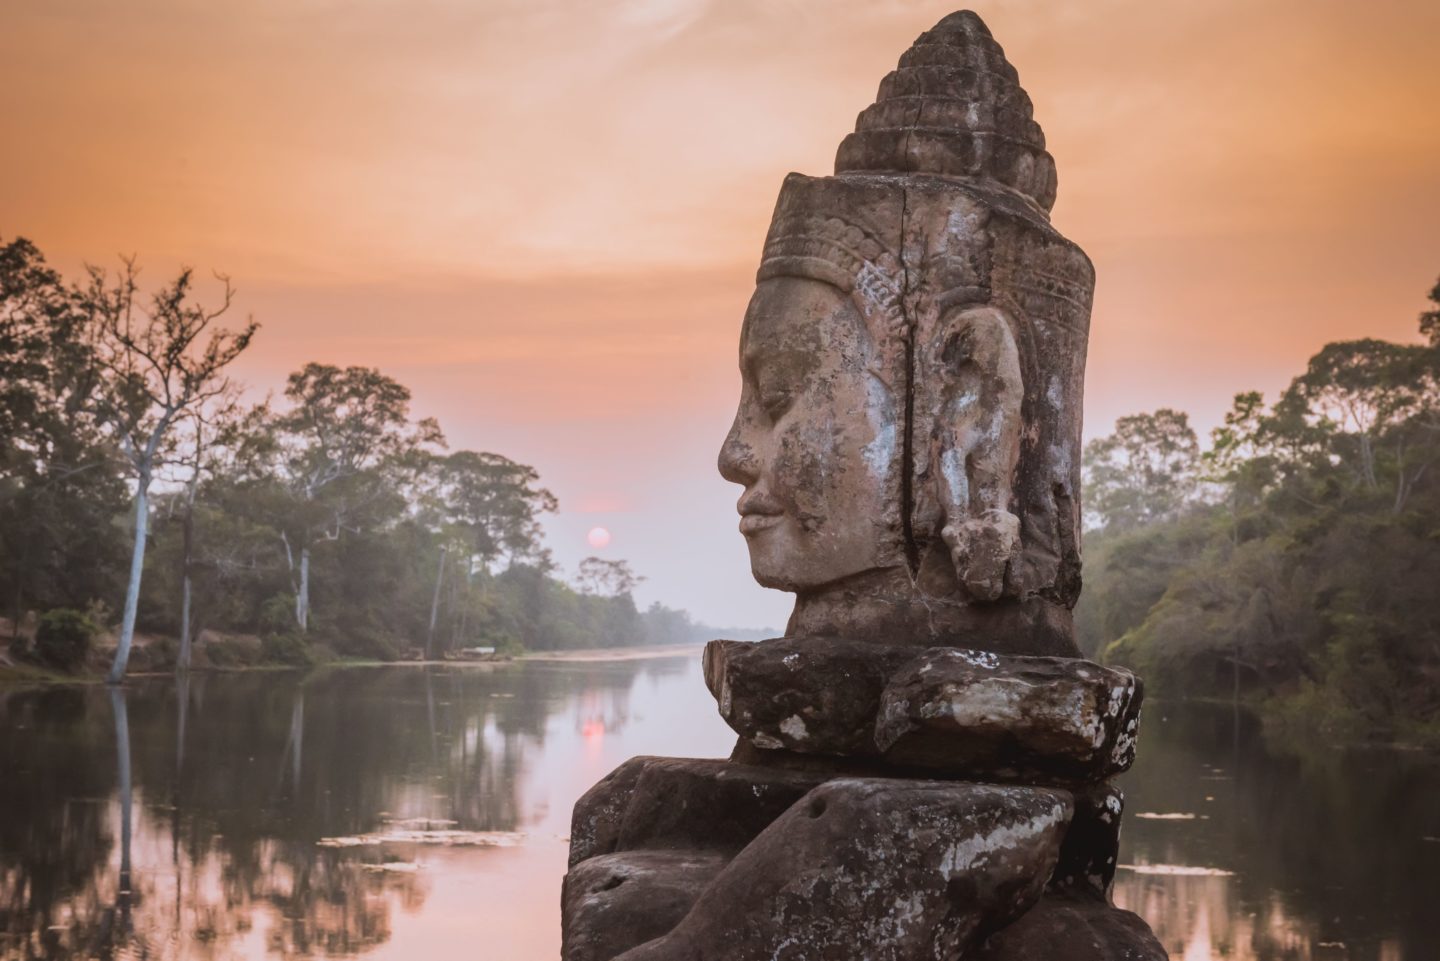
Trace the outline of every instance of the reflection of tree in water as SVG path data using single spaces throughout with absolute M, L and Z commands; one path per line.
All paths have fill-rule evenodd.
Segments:
M 574 734 L 600 733 L 617 734 L 633 721 L 630 706 L 632 692 L 637 683 L 650 683 L 685 674 L 690 665 L 685 658 L 658 658 L 642 660 L 550 663 L 536 662 L 526 664 L 522 679 L 538 688 L 534 693 L 553 701 L 551 711 L 538 720 L 541 735 L 548 716 L 568 709 Z
M 313 843 L 226 835 L 207 838 L 203 820 L 185 816 L 186 794 L 168 795 L 177 804 L 148 803 L 174 776 L 144 771 L 138 748 L 161 745 L 153 719 L 133 724 L 126 692 L 68 691 L 13 695 L 0 699 L 0 721 L 5 732 L 0 763 L 21 778 L 5 780 L 14 789 L 0 792 L 4 906 L 2 957 L 111 957 L 133 952 L 148 957 L 230 954 L 226 944 L 253 931 L 261 911 L 268 913 L 268 948 L 283 954 L 305 954 L 317 949 L 352 952 L 388 938 L 391 902 L 411 905 L 424 894 L 414 875 L 371 873 L 359 859 L 316 849 Z M 170 761 L 184 765 L 183 739 Z M 214 824 L 223 832 L 231 826 L 218 817 Z
M 338 851 L 321 850 L 317 853 L 309 850 L 299 857 L 277 858 L 282 868 L 269 874 L 270 882 L 264 897 L 283 920 L 270 928 L 267 944 L 270 951 L 288 956 L 302 956 L 316 953 L 353 954 L 389 939 L 391 908 L 396 905 L 413 910 L 423 902 L 425 888 L 416 874 L 407 872 L 393 873 Z
M 97 946 L 92 953 L 102 958 L 112 957 L 116 947 L 129 941 L 133 922 L 131 910 L 134 893 L 132 872 L 133 822 L 133 797 L 132 770 L 127 705 L 124 691 L 116 686 L 108 690 L 114 729 L 117 789 L 120 814 L 120 858 L 113 901 L 100 916 Z
M 1272 892 L 1264 901 L 1250 905 L 1242 901 L 1235 877 L 1198 875 L 1159 877 L 1121 873 L 1116 889 L 1116 901 L 1148 918 L 1158 919 L 1157 934 L 1176 960 L 1224 958 L 1230 961 L 1311 961 L 1317 956 L 1315 946 L 1324 941 L 1315 918 L 1292 915 L 1280 894 Z M 1351 954 L 1337 956 L 1359 960 L 1368 956 L 1359 950 Z
M 90 891 L 101 866 L 108 863 L 115 840 L 109 806 L 104 802 L 114 789 L 113 737 L 108 721 L 108 705 L 77 688 L 54 688 L 41 691 L 0 691 L 0 813 L 0 954 L 31 958 L 55 954 L 63 940 L 67 903 Z
M 603 724 L 628 723 L 628 693 L 639 678 L 665 672 L 665 661 L 585 666 L 525 664 L 493 670 L 472 668 L 347 670 L 310 675 L 253 674 L 201 676 L 175 683 L 138 681 L 113 705 L 107 692 L 80 688 L 0 693 L 0 849 L 0 957 L 108 956 L 124 947 L 149 956 L 220 957 L 262 949 L 276 954 L 355 953 L 389 938 L 394 908 L 418 908 L 427 894 L 423 871 L 395 870 L 395 859 L 414 860 L 413 846 L 335 850 L 315 846 L 321 838 L 382 830 L 387 819 L 426 818 L 476 831 L 523 829 L 520 788 L 551 720 L 600 702 Z M 133 786 L 134 868 L 128 896 L 120 885 L 118 717 L 126 720 Z
M 422 698 L 431 739 L 424 762 L 412 765 L 408 791 L 391 799 L 388 810 L 406 818 L 451 819 L 462 830 L 518 830 L 539 817 L 542 812 L 521 810 L 521 788 L 545 742 L 550 719 L 587 713 L 586 705 L 605 704 L 599 718 L 609 731 L 617 731 L 629 721 L 628 698 L 637 679 L 652 674 L 658 661 L 643 662 L 567 664 L 527 662 L 495 670 L 473 667 L 426 670 L 416 695 Z M 396 693 L 408 701 L 408 688 Z
M 1177 958 L 1204 942 L 1212 945 L 1216 955 L 1241 961 L 1311 959 L 1320 943 L 1346 943 L 1343 959 L 1428 958 L 1440 942 L 1440 918 L 1430 905 L 1440 885 L 1440 852 L 1420 838 L 1440 835 L 1440 767 L 1432 759 L 1379 748 L 1346 752 L 1324 744 L 1305 757 L 1269 749 L 1255 721 L 1219 708 L 1158 703 L 1149 707 L 1137 766 L 1122 782 L 1128 795 L 1122 862 L 1224 870 L 1234 875 L 1119 873 L 1116 892 L 1118 902 L 1143 914 Z M 1136 818 L 1142 812 L 1196 815 L 1192 821 Z

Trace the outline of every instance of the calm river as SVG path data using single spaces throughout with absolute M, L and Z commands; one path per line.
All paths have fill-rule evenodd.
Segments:
M 64 957 L 235 958 L 318 956 L 477 961 L 537 961 L 558 956 L 558 896 L 571 804 L 590 784 L 632 754 L 724 756 L 732 743 L 690 657 L 598 663 L 538 662 L 447 668 L 401 667 L 199 676 L 186 683 L 138 680 L 120 697 L 98 687 L 0 688 L 0 958 Z M 1139 764 L 1125 779 L 1130 804 L 1116 900 L 1147 918 L 1177 961 L 1211 959 L 1426 961 L 1440 957 L 1440 763 L 1416 753 L 1319 751 L 1303 760 L 1268 752 L 1254 725 L 1221 709 L 1154 704 L 1146 710 Z

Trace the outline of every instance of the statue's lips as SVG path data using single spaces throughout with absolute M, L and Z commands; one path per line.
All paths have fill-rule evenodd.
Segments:
M 777 525 L 783 518 L 783 514 L 772 514 L 751 513 L 742 516 L 739 522 L 739 529 L 742 534 L 748 536 L 754 535 Z

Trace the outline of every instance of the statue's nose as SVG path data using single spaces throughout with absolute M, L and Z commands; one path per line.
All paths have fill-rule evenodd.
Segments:
M 718 466 L 721 476 L 727 481 L 748 487 L 755 483 L 759 476 L 758 461 L 753 447 L 741 436 L 740 425 L 738 419 L 727 436 L 719 452 Z

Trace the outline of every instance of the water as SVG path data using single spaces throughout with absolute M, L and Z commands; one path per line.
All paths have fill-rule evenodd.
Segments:
M 122 697 L 98 688 L 0 689 L 0 958 L 57 957 L 241 958 L 326 956 L 527 961 L 558 955 L 558 886 L 564 869 L 569 811 L 577 795 L 625 758 L 640 753 L 720 757 L 732 742 L 701 682 L 697 657 L 598 663 L 539 662 L 435 669 L 408 667 L 200 676 L 187 683 L 137 680 Z M 1144 721 L 1139 765 L 1127 778 L 1130 814 L 1115 897 L 1150 920 L 1175 959 L 1420 961 L 1440 956 L 1440 804 L 1440 765 L 1414 754 L 1321 752 L 1309 762 L 1268 754 L 1254 726 L 1224 710 L 1156 706 Z

